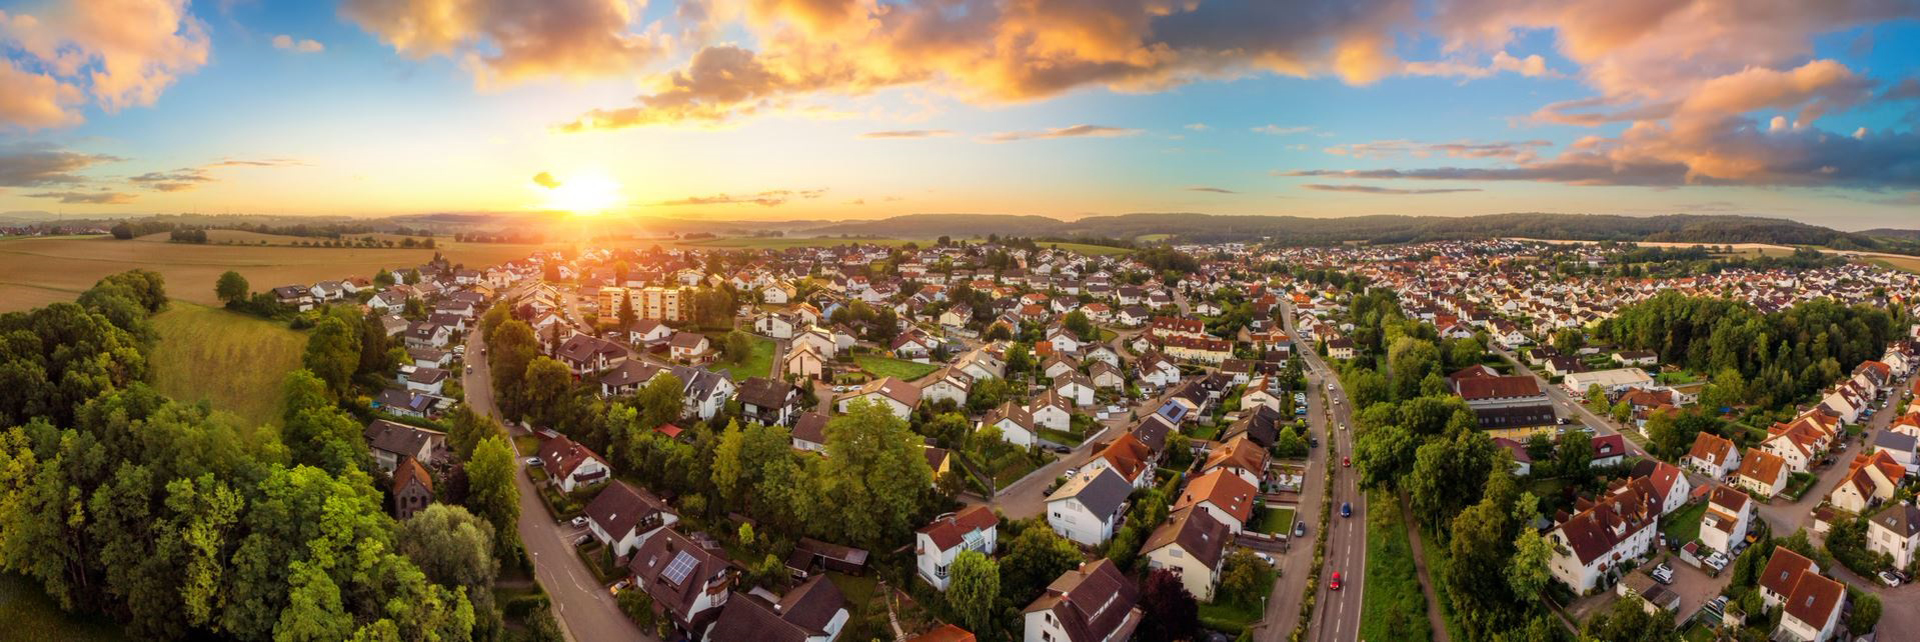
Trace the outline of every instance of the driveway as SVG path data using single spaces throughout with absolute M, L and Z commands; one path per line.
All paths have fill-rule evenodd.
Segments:
M 655 640 L 652 635 L 641 631 L 619 608 L 614 599 L 575 553 L 572 544 L 581 531 L 551 519 L 538 496 L 538 492 L 525 471 L 525 456 L 518 456 L 515 467 L 522 469 L 516 478 L 521 510 L 517 530 L 528 554 L 534 561 L 536 578 L 551 599 L 554 611 L 568 639 L 584 641 L 615 640 Z M 482 342 L 476 331 L 468 341 L 467 362 L 472 368 L 463 381 L 467 403 L 477 411 L 496 419 L 501 418 L 494 401 L 486 356 L 481 354 Z M 516 426 L 508 428 L 511 434 L 520 435 L 527 433 Z

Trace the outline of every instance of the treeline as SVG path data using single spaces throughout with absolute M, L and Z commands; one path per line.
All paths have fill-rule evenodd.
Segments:
M 168 304 L 162 280 L 152 272 L 137 270 L 105 278 L 78 301 L 0 316 L 1 379 L 0 430 L 0 567 L 33 578 L 65 610 L 113 616 L 136 638 L 321 639 L 498 639 L 505 633 L 491 604 L 493 525 L 458 508 L 438 506 L 427 520 L 398 526 L 385 512 L 358 421 L 344 413 L 324 383 L 303 371 L 289 377 L 287 412 L 282 430 L 241 425 L 232 415 L 168 399 L 144 383 L 151 340 L 148 316 Z
M 112 226 L 109 231 L 112 237 L 119 240 L 129 240 L 141 236 L 175 230 L 175 223 L 155 221 L 132 221 L 122 220 Z
M 208 242 L 208 236 L 206 230 L 202 229 L 175 229 L 170 234 L 169 240 L 172 242 L 204 244 Z
M 466 232 L 457 232 L 452 236 L 456 242 L 483 243 L 534 244 L 542 244 L 546 242 L 546 236 L 543 232 L 531 231 L 517 231 L 490 233 Z
M 1663 362 L 1710 375 L 1719 399 L 1741 400 L 1761 408 L 1787 407 L 1836 382 L 1861 362 L 1878 358 L 1909 322 L 1882 308 L 1866 305 L 1845 306 L 1826 298 L 1803 302 L 1781 311 L 1763 314 L 1744 302 L 1714 297 L 1689 296 L 1670 291 L 1622 309 L 1597 327 L 1596 336 L 1623 348 L 1655 350 Z

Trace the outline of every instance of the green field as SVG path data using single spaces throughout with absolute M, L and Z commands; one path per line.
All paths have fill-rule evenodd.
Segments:
M 4 623 L 5 629 L 0 638 L 23 640 L 58 640 L 66 642 L 114 641 L 129 639 L 109 619 L 73 615 L 61 611 L 57 603 L 45 594 L 38 583 L 24 576 L 8 572 L 0 574 L 0 623 Z
M 939 370 L 939 365 L 921 363 L 899 359 L 869 355 L 855 356 L 855 361 L 862 369 L 875 377 L 892 377 L 911 382 Z
M 774 340 L 758 336 L 749 336 L 752 343 L 752 351 L 748 357 L 739 361 L 727 360 L 717 360 L 710 366 L 714 370 L 727 369 L 734 380 L 739 381 L 751 377 L 765 377 L 770 375 L 775 344 Z
M 1094 256 L 1115 255 L 1131 253 L 1133 250 L 1126 248 L 1066 242 L 1035 242 L 1038 246 L 1072 251 Z
M 1368 492 L 1367 507 L 1368 520 L 1365 579 L 1360 630 L 1360 640 L 1429 640 L 1432 634 L 1427 621 L 1427 605 L 1419 583 L 1405 524 L 1398 505 L 1391 495 L 1382 491 Z
M 232 412 L 251 424 L 277 423 L 285 403 L 281 388 L 284 375 L 300 366 L 306 340 L 304 333 L 287 329 L 285 325 L 221 309 L 174 301 L 168 309 L 152 317 L 160 338 L 151 355 L 154 385 L 161 391 L 186 402 L 208 399 L 216 408 Z
M 1706 510 L 1706 501 L 1693 504 L 1686 505 L 1660 520 L 1662 533 L 1683 545 L 1697 539 L 1701 526 L 1701 520 Z

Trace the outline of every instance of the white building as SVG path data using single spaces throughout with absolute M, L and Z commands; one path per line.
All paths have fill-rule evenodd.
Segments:
M 1089 547 L 1100 546 L 1112 537 L 1126 506 L 1126 500 L 1134 488 L 1118 473 L 1109 468 L 1099 467 L 1080 471 L 1047 498 L 1047 521 L 1055 532 L 1068 539 Z
M 939 516 L 930 524 L 916 531 L 916 568 L 920 576 L 933 585 L 936 590 L 945 591 L 948 585 L 950 567 L 959 554 L 966 551 L 976 551 L 991 557 L 997 550 L 997 518 L 991 509 L 984 505 L 973 505 L 956 513 Z

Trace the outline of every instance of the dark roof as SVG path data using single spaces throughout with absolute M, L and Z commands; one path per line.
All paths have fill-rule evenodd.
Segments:
M 823 575 L 817 575 L 787 593 L 778 604 L 770 604 L 755 596 L 735 592 L 722 609 L 712 628 L 706 633 L 706 640 L 752 640 L 764 642 L 803 642 L 811 637 L 824 636 L 826 626 L 845 605 L 844 597 L 835 585 Z
M 374 420 L 363 430 L 363 435 L 369 445 L 375 449 L 399 455 L 413 455 L 420 452 L 437 437 L 444 437 L 443 433 L 385 420 Z
M 1545 397 L 1536 379 L 1530 376 L 1501 376 L 1497 377 L 1474 377 L 1455 379 L 1459 396 L 1469 401 L 1538 397 Z
M 1082 470 L 1047 498 L 1049 502 L 1075 497 L 1096 516 L 1104 518 L 1115 514 L 1134 488 L 1117 472 L 1105 466 L 1095 470 Z
M 623 481 L 616 480 L 595 496 L 583 509 L 586 516 L 614 538 L 621 538 L 643 522 L 669 511 L 664 501 L 646 490 L 637 488 Z M 639 528 L 643 532 L 651 528 Z
M 698 348 L 702 342 L 708 340 L 705 336 L 697 333 L 685 332 L 676 332 L 669 341 L 671 347 L 690 349 Z
M 1912 537 L 1916 532 L 1920 532 L 1920 509 L 1909 503 L 1904 503 L 1886 509 L 1872 519 L 1873 523 L 1885 528 L 1903 539 Z
M 744 404 L 750 404 L 763 408 L 777 408 L 786 405 L 788 395 L 794 391 L 795 387 L 783 381 L 762 377 L 750 377 L 739 385 L 736 396 Z
M 1091 642 L 1097 640 L 1128 639 L 1143 615 L 1136 606 L 1139 596 L 1136 586 L 1109 560 L 1101 559 L 1066 572 L 1052 582 L 1041 596 L 1022 612 L 1051 611 L 1067 634 L 1068 642 Z
M 600 383 L 610 387 L 618 387 L 642 384 L 668 368 L 654 363 L 635 359 L 629 359 L 606 371 L 600 378 Z
M 681 623 L 687 623 L 687 613 L 698 597 L 712 585 L 727 582 L 729 563 L 720 552 L 706 549 L 675 530 L 668 529 L 647 540 L 627 564 L 634 576 L 636 588 L 646 591 L 658 606 L 667 610 Z
M 825 413 L 817 412 L 806 412 L 799 415 L 791 434 L 794 439 L 824 445 L 826 441 L 824 430 L 830 418 Z
M 1209 567 L 1215 567 L 1223 557 L 1231 533 L 1228 526 L 1215 518 L 1207 511 L 1189 507 L 1176 513 L 1171 519 L 1154 530 L 1141 550 L 1150 552 L 1176 543 L 1188 554 Z

